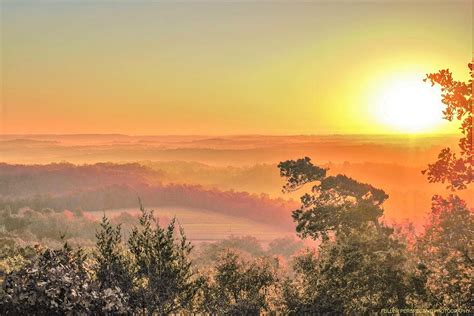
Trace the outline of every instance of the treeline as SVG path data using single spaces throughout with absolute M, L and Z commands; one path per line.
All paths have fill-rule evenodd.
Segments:
M 222 191 L 211 189 L 204 189 L 200 186 L 184 185 L 153 186 L 143 185 L 132 187 L 125 185 L 114 185 L 92 190 L 79 191 L 63 195 L 54 196 L 48 195 L 38 195 L 28 198 L 11 199 L 7 198 L 0 199 L 0 209 L 7 209 L 14 213 L 18 213 L 23 208 L 30 208 L 36 211 L 40 211 L 44 209 L 50 209 L 58 211 L 69 210 L 77 210 L 98 211 L 136 207 L 136 201 L 138 196 L 142 197 L 148 204 L 157 207 L 186 207 L 206 210 L 229 215 L 248 218 L 256 221 L 291 229 L 293 228 L 290 217 L 291 211 L 297 203 L 281 199 L 273 199 L 265 194 L 251 194 L 246 192 Z
M 0 210 L 0 244 L 10 247 L 17 246 L 23 246 L 39 244 L 51 248 L 56 248 L 62 245 L 63 238 L 67 238 L 69 245 L 89 248 L 94 245 L 96 232 L 100 225 L 97 217 L 87 212 L 66 210 L 60 213 L 50 209 L 44 209 L 37 211 L 30 209 L 23 209 L 16 214 L 8 210 Z M 196 265 L 206 265 L 211 263 L 223 249 L 232 249 L 248 257 L 257 257 L 269 254 L 276 255 L 288 258 L 303 247 L 303 242 L 287 236 L 269 241 L 267 248 L 255 236 L 231 236 L 217 242 L 199 242 L 193 256 Z M 139 213 L 122 212 L 109 218 L 112 225 L 120 225 L 123 236 L 128 236 L 139 221 Z M 165 216 L 155 216 L 156 220 L 163 225 L 169 223 L 172 218 Z
M 253 194 L 245 192 L 227 191 L 202 187 L 198 185 L 175 184 L 159 185 L 160 172 L 137 164 L 119 164 L 107 163 L 79 166 L 65 163 L 36 166 L 31 166 L 0 164 L 0 209 L 7 209 L 14 213 L 23 208 L 30 208 L 35 211 L 46 209 L 61 211 L 66 209 L 76 211 L 80 210 L 95 211 L 136 207 L 137 195 L 154 207 L 187 207 L 203 209 L 229 215 L 233 215 L 292 229 L 292 225 L 289 215 L 296 205 L 294 202 L 279 198 L 272 198 L 265 194 Z
M 174 221 L 165 226 L 158 225 L 152 213 L 142 208 L 141 217 L 127 239 L 123 240 L 121 226 L 113 225 L 105 216 L 98 231 L 95 249 L 91 253 L 79 248 L 73 249 L 66 243 L 63 248 L 56 250 L 46 249 L 12 248 L 4 255 L 3 262 L 10 262 L 10 270 L 4 277 L 1 299 L 1 313 L 6 315 L 83 313 L 90 314 L 128 314 L 139 313 L 165 315 L 172 313 L 198 312 L 215 314 L 254 315 L 266 312 L 280 312 L 286 314 L 368 314 L 407 310 L 439 310 L 470 314 L 471 310 L 473 264 L 472 260 L 474 225 L 472 210 L 458 197 L 434 197 L 431 215 L 424 232 L 418 236 L 409 230 L 402 230 L 382 224 L 383 204 L 388 197 L 385 191 L 342 175 L 328 176 L 325 169 L 314 165 L 306 158 L 279 164 L 281 174 L 287 181 L 284 190 L 293 191 L 311 183 L 311 191 L 301 196 L 301 205 L 293 214 L 298 235 L 319 241 L 317 249 L 302 250 L 300 245 L 294 245 L 297 252 L 285 261 L 281 255 L 259 250 L 249 239 L 245 243 L 254 254 L 250 258 L 225 242 L 208 249 L 208 261 L 203 264 L 193 264 L 193 248 Z M 239 239 L 227 243 L 238 244 Z
M 278 192 L 282 181 L 277 172 L 274 164 L 258 164 L 246 167 L 224 166 L 214 166 L 193 162 L 174 161 L 160 162 L 143 161 L 138 163 L 101 163 L 78 165 L 67 163 L 55 163 L 43 165 L 17 165 L 0 163 L 0 196 L 28 197 L 37 194 L 50 194 L 54 195 L 77 191 L 79 189 L 92 189 L 114 185 L 127 185 L 132 187 L 145 184 L 152 185 L 163 184 L 187 184 L 202 185 L 208 188 L 217 188 L 221 190 L 236 190 L 252 192 Z
M 137 163 L 118 164 L 112 163 L 99 163 L 87 165 L 76 165 L 69 163 L 56 163 L 44 165 L 16 165 L 0 163 L 0 196 L 7 197 L 30 197 L 34 195 L 40 195 L 49 194 L 54 196 L 58 195 L 62 195 L 80 190 L 94 189 L 114 185 L 128 185 L 132 187 L 136 185 L 151 184 L 159 183 L 162 173 L 143 166 Z

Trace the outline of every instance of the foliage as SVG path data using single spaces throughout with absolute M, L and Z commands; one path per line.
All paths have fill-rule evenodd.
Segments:
M 175 236 L 175 223 L 174 219 L 166 228 L 161 228 L 155 220 L 152 211 L 147 211 L 142 206 L 139 227 L 134 227 L 126 248 L 122 241 L 120 226 L 114 227 L 104 215 L 97 235 L 96 253 L 92 259 L 80 248 L 74 250 L 66 243 L 63 248 L 58 250 L 46 249 L 26 264 L 22 263 L 19 268 L 7 270 L 4 285 L 4 292 L 1 297 L 1 312 L 7 314 L 42 314 L 47 315 L 70 314 L 117 314 L 142 313 L 163 315 L 193 309 L 192 304 L 202 283 L 201 279 L 194 274 L 189 257 L 192 248 L 181 229 L 179 238 Z
M 266 310 L 269 304 L 269 296 L 270 288 L 275 285 L 276 281 L 275 272 L 275 266 L 271 263 L 269 258 L 263 258 L 255 260 L 251 262 L 246 262 L 240 259 L 237 254 L 231 251 L 227 251 L 217 261 L 213 278 L 208 278 L 202 292 L 202 301 L 201 305 L 204 312 L 213 314 L 250 315 L 257 315 Z
M 428 273 L 426 286 L 427 294 L 426 300 L 431 307 L 470 308 L 472 301 L 472 276 L 474 275 L 473 256 L 474 224 L 473 211 L 468 208 L 465 202 L 458 197 L 452 195 L 445 199 L 439 196 L 434 196 L 430 218 L 424 233 L 417 242 L 418 255 L 422 263 L 426 268 Z
M 445 119 L 451 121 L 455 118 L 461 122 L 460 128 L 462 135 L 459 141 L 459 153 L 457 154 L 450 148 L 445 148 L 439 153 L 437 162 L 428 165 L 428 168 L 422 172 L 427 174 L 429 182 L 447 182 L 447 187 L 453 190 L 464 189 L 473 181 L 473 163 L 474 159 L 473 144 L 473 123 L 472 100 L 472 78 L 474 77 L 473 64 L 469 63 L 471 79 L 467 83 L 454 80 L 452 74 L 449 69 L 441 70 L 437 73 L 428 74 L 425 79 L 431 82 L 432 86 L 436 84 L 441 86 L 442 96 L 442 102 L 447 106 L 443 112 Z
M 321 243 L 317 252 L 307 252 L 295 258 L 294 268 L 296 275 L 294 279 L 283 282 L 281 293 L 286 306 L 286 312 L 300 314 L 341 314 L 354 313 L 358 314 L 377 313 L 384 308 L 402 308 L 413 306 L 424 293 L 423 288 L 425 277 L 424 270 L 408 256 L 406 244 L 394 233 L 394 229 L 380 223 L 379 219 L 383 214 L 383 203 L 389 197 L 384 191 L 367 184 L 359 182 L 344 175 L 327 176 L 325 169 L 312 164 L 310 158 L 295 160 L 279 163 L 280 174 L 288 179 L 283 190 L 288 191 L 300 189 L 306 184 L 313 183 L 310 193 L 305 193 L 301 198 L 301 207 L 293 212 L 293 217 L 297 224 L 297 232 L 303 237 L 321 238 Z
M 181 228 L 179 238 L 175 237 L 175 220 L 174 218 L 166 228 L 161 228 L 156 221 L 152 211 L 147 211 L 141 206 L 140 226 L 134 228 L 128 241 L 129 249 L 133 256 L 136 267 L 137 288 L 134 297 L 137 307 L 150 313 L 156 313 L 160 315 L 173 313 L 188 308 L 192 308 L 192 304 L 202 281 L 193 272 L 189 258 L 192 247 L 186 238 Z
M 2 245 L 0 248 L 0 284 L 3 284 L 5 277 L 12 272 L 21 270 L 23 268 L 28 264 L 37 256 L 38 248 L 37 246 L 33 247 L 28 245 L 17 244 L 16 240 L 12 238 L 5 234 L 1 234 L 0 239 L 0 244 Z M 0 302 L 1 300 L 1 296 L 5 294 L 4 292 L 4 288 L 0 288 Z
M 0 238 L 0 242 L 3 245 L 0 249 L 0 277 L 3 278 L 7 274 L 19 270 L 29 263 L 37 254 L 37 247 L 26 246 L 22 246 L 16 245 L 14 241 L 10 239 L 6 238 Z
M 472 305 L 472 276 L 474 272 L 472 259 L 473 255 L 474 224 L 473 217 L 473 210 L 468 207 L 466 203 L 457 196 L 450 195 L 447 199 L 435 194 L 432 199 L 432 211 L 427 225 L 423 234 L 418 239 L 416 245 L 419 259 L 426 270 L 426 300 L 428 305 L 435 308 L 439 307 L 462 308 L 469 309 Z M 450 148 L 446 148 L 441 151 L 436 162 L 428 165 L 428 169 L 422 172 L 428 175 L 429 182 L 447 182 L 447 187 L 453 190 L 465 189 L 472 182 L 474 157 L 473 148 L 473 137 L 472 88 L 474 73 L 474 63 L 468 63 L 471 78 L 467 83 L 454 80 L 451 73 L 448 69 L 427 75 L 425 81 L 429 80 L 433 86 L 437 84 L 441 86 L 442 96 L 442 102 L 447 106 L 443 112 L 445 119 L 451 121 L 455 118 L 461 122 L 460 130 L 462 135 L 459 141 L 459 152 L 455 153 Z
M 60 236 L 65 234 L 68 238 L 70 244 L 74 244 L 73 239 L 82 245 L 93 245 L 93 237 L 98 224 L 87 213 L 78 211 L 72 212 L 67 210 L 59 212 L 49 209 L 42 209 L 37 211 L 27 208 L 16 211 L 7 208 L 2 210 L 0 207 L 0 229 L 4 230 L 6 234 L 18 237 L 24 241 L 34 244 L 39 243 L 50 246 L 55 248 L 61 246 L 62 242 Z
M 104 215 L 100 225 L 100 229 L 96 234 L 97 241 L 96 246 L 97 250 L 95 258 L 97 266 L 96 269 L 96 274 L 102 288 L 117 287 L 126 292 L 130 291 L 133 287 L 133 269 L 132 262 L 124 255 L 125 251 L 123 247 L 121 235 L 121 226 L 119 225 L 115 227 L 112 226 L 108 218 Z
M 214 242 L 204 242 L 199 244 L 196 248 L 193 258 L 193 264 L 198 268 L 207 268 L 214 265 L 218 260 L 224 251 L 232 251 L 244 258 L 257 258 L 264 255 L 266 253 L 258 239 L 251 236 L 235 236 L 231 235 L 228 238 Z
M 301 188 L 304 184 L 316 181 L 320 181 L 326 177 L 327 170 L 323 168 L 313 165 L 309 156 L 295 161 L 293 160 L 289 160 L 278 164 L 278 168 L 280 169 L 280 176 L 287 179 L 287 183 L 283 187 L 283 192 L 289 192 L 297 190 Z
M 116 288 L 101 289 L 98 283 L 92 278 L 86 258 L 82 249 L 74 250 L 66 243 L 62 249 L 56 250 L 47 249 L 39 254 L 38 258 L 18 271 L 14 271 L 8 274 L 4 282 L 4 289 L 5 293 L 2 297 L 0 313 L 7 315 L 29 315 L 33 314 L 42 315 L 87 314 L 126 313 L 126 299 L 120 289 Z
M 322 238 L 327 239 L 330 232 L 355 228 L 369 221 L 376 222 L 383 213 L 382 204 L 389 197 L 383 190 L 375 188 L 371 185 L 358 182 L 344 175 L 326 176 L 326 170 L 312 164 L 309 157 L 295 161 L 291 160 L 279 164 L 280 174 L 286 178 L 287 182 L 284 187 L 284 191 L 296 190 L 308 183 L 316 182 L 311 189 L 311 194 L 307 193 L 302 196 L 300 208 L 294 211 L 292 216 L 297 223 L 297 232 L 303 237 L 309 236 L 315 239 Z
M 393 230 L 387 227 L 371 224 L 338 234 L 336 240 L 324 242 L 320 248 L 317 256 L 314 252 L 308 252 L 296 258 L 295 265 L 297 276 L 295 283 L 286 284 L 285 297 L 289 312 L 316 314 L 322 313 L 341 314 L 354 313 L 358 314 L 377 313 L 383 308 L 404 308 L 408 306 L 408 298 L 414 294 L 413 284 L 415 276 L 408 273 L 409 269 L 405 251 L 405 246 L 392 236 Z
M 268 245 L 268 249 L 267 253 L 270 255 L 280 255 L 287 258 L 291 257 L 293 255 L 299 251 L 303 249 L 304 245 L 301 241 L 294 238 L 288 237 L 282 237 L 284 238 L 273 239 Z

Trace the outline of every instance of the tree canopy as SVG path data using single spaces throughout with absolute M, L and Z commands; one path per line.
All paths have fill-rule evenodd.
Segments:
M 301 207 L 294 211 L 292 215 L 297 224 L 296 230 L 303 237 L 322 238 L 326 239 L 329 233 L 357 227 L 368 222 L 377 223 L 379 218 L 383 213 L 382 203 L 389 197 L 384 191 L 368 184 L 362 183 L 344 175 L 326 176 L 326 169 L 313 165 L 310 158 L 306 157 L 302 159 L 285 161 L 279 164 L 280 174 L 288 180 L 282 189 L 287 192 L 299 189 L 306 184 L 312 183 L 311 192 L 301 196 Z
M 442 93 L 442 101 L 446 106 L 443 112 L 444 118 L 450 121 L 457 120 L 461 121 L 461 125 L 460 130 L 462 135 L 458 144 L 459 149 L 458 153 L 449 147 L 442 149 L 436 162 L 429 164 L 427 169 L 422 172 L 427 175 L 430 182 L 438 182 L 447 183 L 447 187 L 453 190 L 464 189 L 473 181 L 473 168 L 474 164 L 473 139 L 472 87 L 474 74 L 473 69 L 473 63 L 468 64 L 471 79 L 467 82 L 454 80 L 452 73 L 447 68 L 436 73 L 431 73 L 426 76 L 425 81 L 429 81 L 432 85 L 440 85 Z

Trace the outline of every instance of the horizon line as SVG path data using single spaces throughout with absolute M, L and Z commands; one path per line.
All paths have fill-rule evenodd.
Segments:
M 137 134 L 115 133 L 1 133 L 0 137 L 29 136 L 112 136 L 135 137 L 231 137 L 254 136 L 288 137 L 315 136 L 396 136 L 408 136 L 412 137 L 427 136 L 457 136 L 457 133 L 423 133 L 418 133 L 323 133 L 313 134 L 309 133 L 307 134 L 303 133 L 287 134 L 270 134 L 272 133 L 264 134 L 260 133 L 222 134 Z

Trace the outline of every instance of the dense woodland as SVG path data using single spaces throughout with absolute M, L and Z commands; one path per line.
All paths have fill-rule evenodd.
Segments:
M 301 192 L 300 204 L 291 213 L 299 238 L 315 240 L 316 247 L 308 248 L 296 240 L 276 240 L 264 249 L 254 240 L 236 238 L 195 249 L 175 218 L 164 223 L 157 220 L 153 212 L 140 205 L 141 213 L 138 222 L 130 225 L 129 233 L 124 237 L 121 224 L 104 216 L 92 247 L 72 246 L 65 238 L 60 247 L 20 245 L 9 232 L 1 232 L 2 244 L 0 266 L 3 286 L 0 295 L 0 312 L 5 315 L 122 314 L 165 314 L 198 312 L 216 314 L 253 315 L 271 311 L 287 314 L 352 314 L 434 312 L 467 314 L 471 312 L 473 292 L 472 286 L 474 225 L 472 208 L 455 193 L 471 186 L 473 173 L 472 126 L 472 81 L 467 83 L 455 81 L 448 70 L 426 76 L 428 81 L 442 86 L 446 120 L 459 119 L 462 123 L 459 149 L 447 148 L 441 151 L 437 160 L 424 171 L 430 182 L 443 182 L 453 193 L 447 196 L 433 195 L 431 213 L 422 232 L 417 233 L 408 226 L 391 225 L 381 220 L 384 214 L 384 204 L 389 197 L 384 190 L 341 174 L 329 174 L 324 166 L 314 165 L 309 157 L 284 161 L 277 166 L 284 181 L 283 192 Z M 229 192 L 229 198 L 247 202 L 238 206 L 260 220 L 279 221 L 282 214 L 268 197 L 249 196 L 244 198 Z M 11 205 L 8 200 L 2 201 L 2 225 L 19 228 L 33 224 L 19 214 L 24 206 L 32 206 L 31 197 L 25 196 L 25 204 Z M 179 188 L 179 198 L 189 198 L 190 204 L 197 203 L 192 197 L 193 188 Z M 32 209 L 38 218 L 53 211 L 44 208 L 39 197 L 40 203 Z M 24 187 L 11 184 L 1 188 L 13 196 Z M 158 185 L 159 198 L 165 200 L 171 193 Z M 140 177 L 140 166 L 131 165 L 134 174 Z M 108 194 L 120 196 L 125 192 L 118 190 Z M 72 202 L 63 200 L 60 208 Z M 90 177 L 79 181 L 93 181 L 94 177 Z M 55 182 L 52 177 L 50 185 L 54 188 Z

